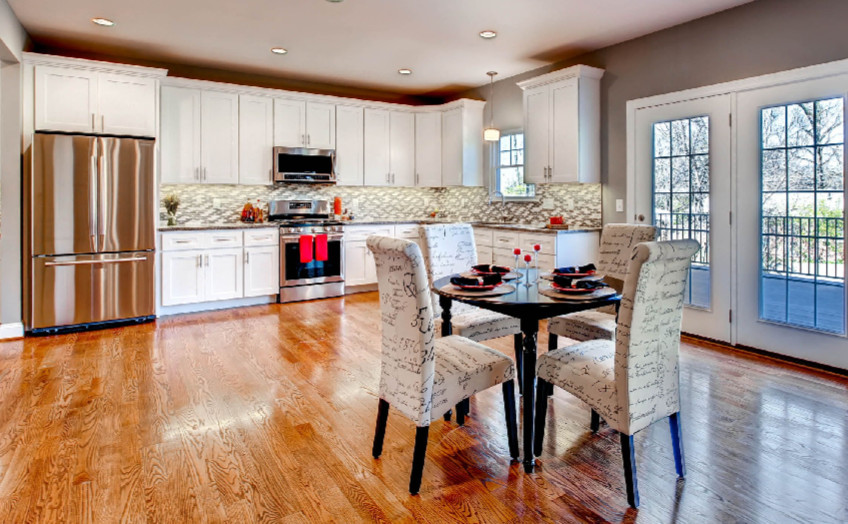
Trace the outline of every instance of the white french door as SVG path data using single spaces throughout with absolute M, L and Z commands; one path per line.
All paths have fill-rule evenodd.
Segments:
M 848 91 L 848 74 L 738 92 L 736 103 L 738 122 L 737 136 L 738 252 L 738 312 L 737 343 L 842 368 L 848 368 L 848 344 L 846 340 L 845 245 L 844 214 L 845 190 L 845 95 Z
M 728 94 L 637 109 L 635 114 L 634 149 L 635 184 L 633 221 L 657 225 L 660 240 L 691 238 L 701 243 L 701 249 L 694 257 L 687 285 L 683 323 L 684 332 L 726 342 L 731 342 L 730 314 L 731 302 L 731 243 L 729 217 L 731 202 L 731 139 L 730 128 L 731 98 Z

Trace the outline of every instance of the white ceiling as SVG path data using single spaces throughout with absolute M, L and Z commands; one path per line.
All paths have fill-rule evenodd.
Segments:
M 450 94 L 487 83 L 488 70 L 498 70 L 500 79 L 729 8 L 751 0 L 345 0 L 341 3 L 315 0 L 7 0 L 35 42 L 161 61 L 410 94 Z M 88 21 L 93 17 L 105 17 L 117 22 L 113 28 L 98 27 Z M 498 37 L 487 42 L 477 35 L 482 29 L 496 29 Z M 275 45 L 289 49 L 287 56 L 272 55 L 268 50 Z M 397 75 L 397 69 L 409 67 L 415 72 L 410 76 Z

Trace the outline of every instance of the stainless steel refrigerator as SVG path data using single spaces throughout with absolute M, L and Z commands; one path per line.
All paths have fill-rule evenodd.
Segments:
M 158 212 L 155 200 L 154 139 L 36 132 L 28 154 L 24 176 L 24 304 L 26 329 L 30 332 L 54 331 L 58 328 L 94 326 L 127 320 L 150 320 L 155 312 L 155 225 Z

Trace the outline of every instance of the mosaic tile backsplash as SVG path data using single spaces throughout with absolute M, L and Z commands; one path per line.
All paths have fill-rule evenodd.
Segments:
M 350 209 L 356 219 L 422 219 L 428 217 L 431 211 L 439 210 L 439 217 L 459 221 L 499 221 L 503 212 L 508 222 L 533 224 L 544 222 L 552 215 L 562 215 L 567 223 L 574 227 L 601 227 L 601 184 L 589 184 L 536 185 L 537 202 L 507 202 L 503 210 L 499 199 L 494 199 L 489 206 L 488 189 L 483 187 L 408 188 L 344 186 L 314 186 L 299 184 L 289 184 L 273 186 L 193 185 L 163 185 L 160 189 L 160 197 L 172 194 L 179 195 L 181 202 L 177 215 L 177 224 L 213 224 L 239 222 L 242 207 L 248 201 L 255 203 L 258 198 L 265 207 L 270 199 L 320 199 L 331 200 L 336 196 L 341 196 L 344 208 Z M 542 209 L 546 201 L 553 203 L 553 209 Z M 160 203 L 160 218 L 164 221 L 167 217 Z

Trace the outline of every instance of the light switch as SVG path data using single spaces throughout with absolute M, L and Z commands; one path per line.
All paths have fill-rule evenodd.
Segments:
M 622 199 L 616 199 L 616 212 L 624 212 L 624 200 Z

